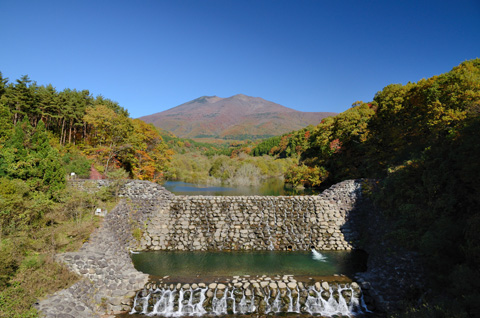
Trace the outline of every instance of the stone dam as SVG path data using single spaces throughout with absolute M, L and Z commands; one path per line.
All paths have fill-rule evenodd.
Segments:
M 108 313 L 158 311 L 149 296 L 161 292 L 157 299 L 159 303 L 167 296 L 171 298 L 174 290 L 178 295 L 170 300 L 178 306 L 171 309 L 178 314 L 179 297 L 193 296 L 192 285 L 180 285 L 173 282 L 152 281 L 147 274 L 139 272 L 133 267 L 129 252 L 134 251 L 163 250 L 168 251 L 273 250 L 348 250 L 355 248 L 359 235 L 356 224 L 362 209 L 361 180 L 349 180 L 335 185 L 316 196 L 292 196 L 276 197 L 254 196 L 224 197 L 202 196 L 175 196 L 159 185 L 144 181 L 126 181 L 117 193 L 124 198 L 117 207 L 107 214 L 102 225 L 78 252 L 59 254 L 58 259 L 83 278 L 78 283 L 39 302 L 37 306 L 45 317 L 88 317 Z M 349 281 L 339 285 L 331 284 L 328 289 L 314 288 L 324 282 L 298 282 L 292 277 L 265 277 L 255 280 L 246 278 L 238 286 L 231 278 L 221 282 L 198 282 L 197 300 L 216 308 L 222 298 L 227 305 L 227 290 L 238 298 L 238 302 L 249 303 L 250 309 L 254 306 L 253 296 L 245 296 L 253 292 L 268 298 L 257 302 L 265 308 L 280 307 L 279 294 L 283 297 L 283 308 L 291 308 L 292 293 L 305 296 L 295 298 L 297 302 L 310 300 L 310 308 L 334 302 L 343 302 L 347 299 L 358 308 L 363 286 Z M 87 181 L 75 180 L 69 185 L 76 190 L 95 191 L 112 183 L 106 180 Z M 268 281 L 268 289 L 259 289 L 255 286 Z M 218 286 L 223 286 L 223 291 L 217 296 Z M 184 305 L 194 300 L 183 300 Z M 222 314 L 231 313 L 225 309 Z M 290 287 L 281 290 L 284 285 Z
M 351 250 L 357 234 L 351 225 L 351 218 L 349 214 L 357 201 L 358 189 L 354 183 L 345 183 L 317 196 L 290 196 L 276 197 L 254 196 L 176 196 L 171 199 L 168 205 L 147 217 L 145 225 L 145 232 L 139 246 L 140 250 L 309 250 L 313 248 L 324 250 Z

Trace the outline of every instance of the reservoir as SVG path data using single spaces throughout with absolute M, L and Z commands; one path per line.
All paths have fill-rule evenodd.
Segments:
M 214 186 L 190 183 L 178 181 L 166 181 L 163 185 L 167 190 L 177 195 L 191 195 L 236 196 L 258 195 L 267 196 L 314 195 L 320 193 L 320 191 L 316 189 L 297 189 L 285 187 L 284 182 L 278 179 L 271 179 L 260 185 L 252 187 L 228 186 Z
M 207 276 L 264 275 L 329 276 L 339 274 L 350 276 L 357 272 L 365 271 L 367 255 L 362 251 L 323 251 L 319 253 L 300 251 L 257 251 L 253 252 L 245 251 L 224 252 L 182 251 L 161 252 L 154 251 L 150 252 L 141 252 L 137 254 L 131 254 L 135 269 L 154 276 L 186 277 L 199 276 Z

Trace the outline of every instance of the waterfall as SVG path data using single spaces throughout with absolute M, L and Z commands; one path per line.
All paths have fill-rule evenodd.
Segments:
M 281 312 L 281 307 L 282 303 L 280 299 L 280 292 L 277 291 L 275 299 L 274 299 L 271 307 L 271 311 L 275 313 Z
M 224 286 L 226 289 L 192 288 L 175 288 L 169 289 L 167 286 L 147 289 L 138 292 L 133 301 L 133 307 L 130 314 L 141 314 L 149 316 L 177 317 L 184 316 L 200 316 L 204 315 L 217 316 L 233 314 L 263 314 L 292 313 L 318 315 L 329 317 L 334 315 L 351 316 L 368 312 L 364 302 L 362 293 L 358 286 L 353 284 L 326 284 L 325 289 L 318 284 L 308 286 L 305 282 L 304 285 L 299 284 L 294 288 L 275 288 L 268 286 L 261 288 Z
M 312 258 L 315 260 L 321 261 L 325 262 L 326 261 L 326 257 L 320 253 L 318 252 L 314 249 L 312 249 Z
M 129 313 L 130 314 L 134 314 L 136 313 L 135 308 L 137 307 L 138 295 L 140 293 L 137 293 L 134 298 L 134 300 L 133 304 L 132 309 Z
M 212 308 L 211 313 L 215 315 L 220 315 L 227 314 L 227 301 L 228 287 L 224 292 L 223 296 L 219 299 L 217 298 L 217 294 L 218 290 L 216 289 L 214 293 L 214 297 L 212 301 Z
M 174 302 L 175 292 L 173 291 L 167 290 L 163 293 L 161 293 L 161 296 L 155 305 L 154 305 L 152 313 L 157 314 L 164 314 L 164 315 L 170 312 L 173 312 L 174 308 L 173 306 Z M 157 293 L 161 290 L 157 289 L 156 289 L 155 293 L 156 291 Z
M 294 303 L 294 298 L 292 290 L 291 291 L 288 287 L 287 291 L 289 302 L 288 300 L 289 306 L 287 312 L 292 313 L 300 313 L 300 296 L 299 292 L 298 287 L 294 290 L 297 296 L 295 301 Z

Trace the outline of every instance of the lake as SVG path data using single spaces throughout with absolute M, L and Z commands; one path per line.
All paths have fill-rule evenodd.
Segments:
M 320 193 L 320 191 L 315 189 L 294 189 L 285 187 L 283 181 L 278 179 L 271 179 L 259 186 L 253 187 L 218 186 L 208 186 L 199 184 L 187 183 L 179 181 L 166 181 L 163 185 L 167 190 L 177 195 L 199 195 L 222 196 L 247 196 L 251 195 L 274 196 L 312 195 Z

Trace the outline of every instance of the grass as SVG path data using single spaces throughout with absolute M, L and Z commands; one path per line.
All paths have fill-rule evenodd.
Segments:
M 94 216 L 94 208 L 99 206 L 109 209 L 113 208 L 116 203 L 112 198 L 100 198 L 95 195 L 79 192 L 74 192 L 63 198 L 63 202 L 53 204 L 51 209 L 42 218 L 43 223 L 24 227 L 3 236 L 0 241 L 0 252 L 2 256 L 0 260 L 0 318 L 23 318 L 38 317 L 39 313 L 33 306 L 38 300 L 59 290 L 67 288 L 79 280 L 77 275 L 69 271 L 66 266 L 55 261 L 55 254 L 78 250 L 89 237 L 92 232 L 101 224 L 101 218 Z

